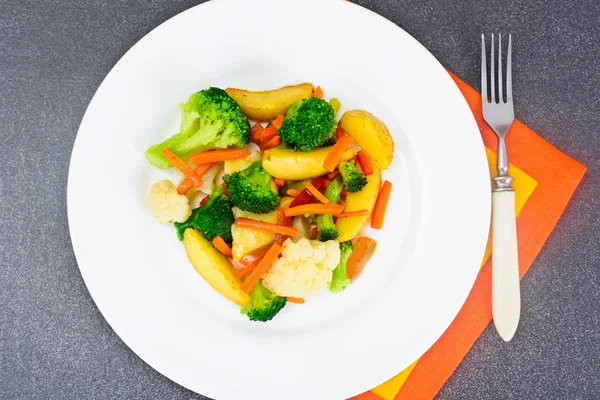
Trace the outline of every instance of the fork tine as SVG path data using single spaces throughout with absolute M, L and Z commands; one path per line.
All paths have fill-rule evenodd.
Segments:
M 488 101 L 487 74 L 487 66 L 486 53 L 485 36 L 483 33 L 481 37 L 482 42 L 481 63 L 481 84 L 482 100 L 485 100 L 486 104 Z
M 496 103 L 495 89 L 496 83 L 495 57 L 494 56 L 494 35 L 492 32 L 491 39 L 491 50 L 490 54 L 491 60 L 491 75 L 490 79 L 491 93 L 491 101 L 492 103 Z
M 513 99 L 512 96 L 512 77 L 511 54 L 512 50 L 511 41 L 511 34 L 509 34 L 508 44 L 507 57 L 506 69 L 507 69 L 506 95 L 506 102 L 511 103 Z
M 498 99 L 499 103 L 504 103 L 503 92 L 503 84 L 502 61 L 502 50 L 501 33 L 499 33 L 498 36 L 498 62 L 497 60 L 498 68 Z

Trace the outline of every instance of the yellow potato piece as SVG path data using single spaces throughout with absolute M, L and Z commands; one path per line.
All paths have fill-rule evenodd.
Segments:
M 231 174 L 235 172 L 243 170 L 249 167 L 252 163 L 261 159 L 260 151 L 253 151 L 248 157 L 240 159 L 228 160 L 224 161 L 224 172 L 226 175 Z
M 389 168 L 394 156 L 394 142 L 386 125 L 374 115 L 368 112 L 361 110 L 353 110 L 345 112 L 340 121 L 341 128 L 349 135 L 353 138 L 357 145 L 361 147 L 379 168 L 383 170 Z
M 264 122 L 273 120 L 279 115 L 285 113 L 290 105 L 296 101 L 307 98 L 312 97 L 314 86 L 309 83 L 304 83 L 299 85 L 283 87 L 275 90 L 263 91 L 249 91 L 241 89 L 231 88 L 227 88 L 226 91 L 240 106 L 245 115 L 250 119 L 256 121 Z
M 274 234 L 269 232 L 248 228 L 243 228 L 233 224 L 232 229 L 233 244 L 232 247 L 232 258 L 236 263 L 251 251 L 272 243 L 274 239 Z M 278 212 L 276 211 L 266 214 L 259 214 L 243 211 L 234 207 L 233 211 L 235 218 L 248 218 L 257 221 L 272 223 L 277 223 Z
M 292 149 L 288 149 L 274 148 L 266 150 L 263 154 L 263 168 L 274 177 L 289 180 L 301 180 L 314 178 L 330 172 L 323 167 L 323 163 L 327 155 L 332 147 L 324 147 L 315 149 L 305 152 L 297 152 Z M 355 154 L 352 149 L 348 149 L 342 156 L 341 161 L 347 161 L 353 158 Z
M 243 306 L 249 303 L 250 299 L 249 295 L 241 290 L 241 280 L 233 275 L 232 266 L 227 258 L 214 248 L 212 244 L 205 239 L 199 231 L 189 228 L 184 231 L 183 243 L 188 257 L 194 268 L 213 289 L 238 305 Z
M 340 242 L 348 241 L 360 236 L 364 228 L 369 220 L 375 204 L 381 185 L 381 174 L 376 165 L 373 165 L 373 173 L 367 176 L 367 184 L 361 191 L 354 193 L 347 193 L 344 211 L 346 212 L 364 210 L 368 210 L 368 216 L 362 216 L 338 218 L 336 224 L 339 234 L 337 240 Z

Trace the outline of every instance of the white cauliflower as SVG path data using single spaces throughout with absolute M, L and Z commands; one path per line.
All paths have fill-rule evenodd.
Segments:
M 179 194 L 171 181 L 167 180 L 162 180 L 152 185 L 148 201 L 148 206 L 154 217 L 162 224 L 173 222 L 185 222 L 191 214 L 191 210 L 188 197 L 184 195 Z
M 283 244 L 282 256 L 272 265 L 263 278 L 263 284 L 270 291 L 280 296 L 303 298 L 321 289 L 329 287 L 332 277 L 333 271 L 340 262 L 340 252 L 339 243 L 333 240 L 322 242 L 303 238 L 295 243 L 289 238 Z

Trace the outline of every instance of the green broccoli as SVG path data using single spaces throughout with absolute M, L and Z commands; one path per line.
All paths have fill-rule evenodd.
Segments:
M 226 184 L 228 193 L 235 206 L 243 210 L 262 214 L 271 212 L 277 209 L 280 203 L 280 198 L 274 187 L 272 177 L 262 168 L 262 161 L 259 160 L 250 165 L 247 169 L 222 177 Z
M 316 215 L 316 219 L 318 231 L 318 240 L 323 241 L 334 240 L 340 235 L 333 221 L 333 216 L 329 214 Z M 327 186 L 324 194 L 331 204 L 337 204 L 340 200 L 341 193 L 343 186 L 342 179 L 338 177 Z
M 250 293 L 251 302 L 241 308 L 241 313 L 247 315 L 250 320 L 265 322 L 270 320 L 282 309 L 283 309 L 287 302 L 287 298 L 278 296 L 268 291 L 263 285 L 261 281 L 260 281 L 254 285 L 254 286 Z
M 347 191 L 352 193 L 361 191 L 367 183 L 367 179 L 365 174 L 357 168 L 353 161 L 351 162 L 344 162 L 340 163 L 339 168 L 340 173 L 343 179 Z
M 340 248 L 341 254 L 339 263 L 335 270 L 334 269 L 332 280 L 330 286 L 330 291 L 334 293 L 338 293 L 346 289 L 350 282 L 347 276 L 347 272 L 346 268 L 348 259 L 354 249 L 353 245 L 351 241 L 340 243 Z
M 180 132 L 161 143 L 152 146 L 146 150 L 146 157 L 151 164 L 163 169 L 171 167 L 171 163 L 166 160 L 161 153 L 166 147 L 183 158 L 191 153 L 209 150 L 226 148 L 231 146 L 244 147 L 250 142 L 250 125 L 238 104 L 223 90 L 219 88 L 212 87 L 192 94 L 187 103 L 180 104 L 181 114 Z
M 232 238 L 231 227 L 235 220 L 232 210 L 233 206 L 232 202 L 227 196 L 223 194 L 223 186 L 218 186 L 210 196 L 206 204 L 193 210 L 191 215 L 188 220 L 182 223 L 174 223 L 179 240 L 183 240 L 184 231 L 188 228 L 198 229 L 207 241 L 212 241 L 215 236 L 220 236 L 227 244 L 232 245 Z
M 325 143 L 334 136 L 337 124 L 333 107 L 327 102 L 316 97 L 296 101 L 290 106 L 287 111 L 281 127 L 278 131 L 283 144 L 289 148 L 293 148 L 297 151 L 308 151 Z

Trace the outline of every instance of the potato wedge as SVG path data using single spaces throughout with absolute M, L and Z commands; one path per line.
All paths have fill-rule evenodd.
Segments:
M 295 101 L 311 97 L 314 89 L 313 85 L 309 83 L 304 83 L 299 85 L 283 87 L 275 90 L 263 91 L 249 91 L 241 89 L 231 88 L 227 88 L 226 91 L 240 106 L 245 115 L 250 119 L 256 121 L 264 122 L 274 120 L 279 114 L 284 114 L 289 106 Z
M 327 155 L 332 147 L 315 148 L 307 152 L 297 152 L 292 149 L 287 149 L 275 148 L 266 150 L 263 154 L 263 168 L 274 177 L 289 180 L 301 180 L 314 178 L 325 174 L 329 172 L 323 167 L 323 163 Z M 341 161 L 347 161 L 353 158 L 355 153 L 352 149 L 348 149 L 343 155 Z
M 214 248 L 212 244 L 205 239 L 199 231 L 189 228 L 184 231 L 183 243 L 188 257 L 194 268 L 205 280 L 210 285 L 218 292 L 230 300 L 241 306 L 247 305 L 250 301 L 249 295 L 241 290 L 241 281 L 233 273 L 231 264 L 227 258 Z
M 374 115 L 368 112 L 361 110 L 352 110 L 345 112 L 340 121 L 340 125 L 343 130 L 355 140 L 356 144 L 362 148 L 378 167 L 379 169 L 384 170 L 390 166 L 394 156 L 394 142 L 386 125 Z
M 252 163 L 261 159 L 260 151 L 256 151 L 252 152 L 248 157 L 241 159 L 228 160 L 224 161 L 224 172 L 226 175 L 231 174 L 235 172 L 243 170 L 249 167 Z
M 376 165 L 373 165 L 373 173 L 367 176 L 367 185 L 361 191 L 354 193 L 347 193 L 344 212 L 363 210 L 368 210 L 368 216 L 363 216 L 338 218 L 336 224 L 339 234 L 338 241 L 342 242 L 354 239 L 360 235 L 367 224 L 371 216 L 381 185 L 381 174 Z
M 247 228 L 242 228 L 234 224 L 232 228 L 233 243 L 232 248 L 232 257 L 235 263 L 240 260 L 251 251 L 272 243 L 274 239 L 274 234 L 269 232 Z M 237 208 L 233 208 L 233 213 L 236 218 L 248 218 L 253 220 L 271 223 L 277 223 L 278 212 L 276 211 L 266 214 L 257 214 L 241 210 Z

